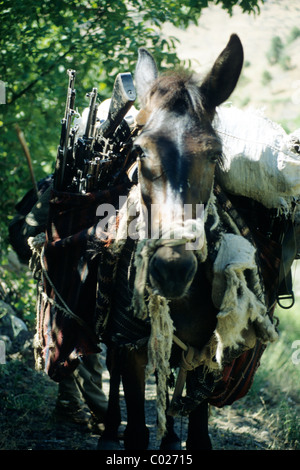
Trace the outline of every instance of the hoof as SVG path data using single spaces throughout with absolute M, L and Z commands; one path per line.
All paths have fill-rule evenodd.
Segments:
M 98 441 L 97 450 L 122 450 L 119 440 L 115 440 L 107 439 L 100 438 Z
M 181 447 L 181 442 L 171 442 L 160 446 L 160 450 L 182 450 Z
M 160 450 L 182 450 L 181 447 L 181 442 L 179 438 L 174 438 L 176 439 L 163 439 L 160 446 Z
M 197 441 L 192 441 L 188 439 L 186 443 L 186 448 L 188 451 L 201 450 L 213 450 L 212 447 L 211 441 L 209 437 L 209 436 L 202 438 L 198 438 Z

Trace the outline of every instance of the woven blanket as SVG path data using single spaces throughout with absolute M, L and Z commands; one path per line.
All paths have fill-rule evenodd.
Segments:
M 106 249 L 107 239 L 106 235 L 101 238 L 97 224 L 96 210 L 100 203 L 109 203 L 116 206 L 119 195 L 127 193 L 127 185 L 121 185 L 110 190 L 94 192 L 83 195 L 52 192 L 45 242 L 42 246 L 42 252 L 38 254 L 38 259 L 41 264 L 36 270 L 39 275 L 39 284 L 37 310 L 37 331 L 35 345 L 37 368 L 42 369 L 55 381 L 59 381 L 65 376 L 71 373 L 78 364 L 78 356 L 98 352 L 98 347 L 101 325 L 105 323 L 105 318 L 99 319 L 99 315 L 107 315 L 107 311 L 97 309 L 96 304 L 98 285 L 101 281 L 99 272 L 101 267 L 102 278 L 108 265 L 106 255 L 104 265 L 101 256 Z M 93 247 L 97 243 L 97 254 Z

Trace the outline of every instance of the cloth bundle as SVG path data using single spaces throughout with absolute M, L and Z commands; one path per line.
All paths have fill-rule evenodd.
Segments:
M 296 131 L 292 134 L 288 135 L 281 126 L 269 120 L 256 111 L 243 111 L 236 108 L 223 106 L 218 108 L 213 125 L 221 139 L 223 146 L 224 162 L 217 175 L 220 184 L 224 190 L 231 194 L 248 197 L 262 204 L 269 209 L 276 209 L 285 215 L 289 215 L 293 209 L 293 204 L 300 201 L 300 133 Z

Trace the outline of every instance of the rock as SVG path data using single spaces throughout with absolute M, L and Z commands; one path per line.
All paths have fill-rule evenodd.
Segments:
M 12 344 L 11 351 L 12 354 L 16 353 L 20 353 L 23 357 L 27 357 L 32 356 L 33 358 L 33 333 L 32 333 L 28 331 L 22 330 L 18 335 L 16 339 L 14 340 Z
M 9 336 L 0 334 L 0 341 L 2 341 L 5 345 L 5 352 L 8 353 L 12 350 L 12 342 Z
M 13 342 L 22 331 L 29 331 L 26 325 L 20 318 L 16 316 L 15 312 L 11 306 L 4 301 L 0 300 L 0 334 L 8 336 Z
M 8 254 L 8 263 L 11 271 L 20 272 L 20 271 L 22 268 L 22 264 L 21 264 L 17 255 L 14 251 L 9 251 Z
M 19 318 L 13 308 L 7 303 L 1 300 L 0 301 L 0 339 L 4 344 L 6 357 L 22 360 L 23 357 L 28 361 L 34 362 L 33 345 L 33 333 L 29 331 L 24 321 Z

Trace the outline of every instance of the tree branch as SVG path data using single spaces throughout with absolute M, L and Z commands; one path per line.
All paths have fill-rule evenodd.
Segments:
M 44 71 L 41 73 L 39 77 L 38 77 L 29 84 L 22 90 L 18 93 L 13 95 L 12 99 L 6 104 L 11 104 L 28 92 L 31 89 L 47 74 L 56 66 L 58 61 L 55 61 Z M 59 59 L 59 61 L 68 55 L 75 47 L 75 45 L 72 45 Z

